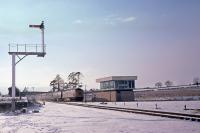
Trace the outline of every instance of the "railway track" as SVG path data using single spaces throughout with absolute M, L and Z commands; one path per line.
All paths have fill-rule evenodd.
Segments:
M 119 111 L 124 112 L 133 113 L 149 115 L 156 116 L 171 118 L 175 119 L 188 120 L 193 121 L 200 122 L 200 115 L 191 114 L 187 114 L 171 112 L 160 111 L 148 110 L 140 109 L 126 108 L 118 107 L 114 107 L 99 105 L 84 104 L 78 103 L 64 103 L 63 101 L 63 104 L 65 104 L 79 106 L 93 108 L 109 110 Z

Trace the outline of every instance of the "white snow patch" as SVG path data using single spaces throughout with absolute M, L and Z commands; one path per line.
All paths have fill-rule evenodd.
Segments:
M 174 133 L 172 132 L 181 133 L 199 133 L 200 129 L 199 123 L 195 122 L 180 120 L 171 119 L 159 117 L 144 115 L 129 113 L 98 109 L 82 107 L 68 105 L 62 104 L 51 103 L 47 103 L 40 111 L 40 113 L 23 114 L 16 116 L 8 116 L 4 114 L 0 114 L 0 133 L 24 133 L 26 132 L 31 133 L 35 132 L 40 133 L 40 132 L 47 133 L 93 133 L 137 133 Z
M 101 105 L 106 106 L 110 106 L 119 107 L 128 108 L 143 109 L 154 110 L 163 111 L 167 111 L 181 113 L 192 114 L 196 114 L 200 115 L 200 101 L 155 101 L 141 102 L 137 101 L 139 102 L 107 102 L 107 104 L 102 104 L 99 102 L 87 102 L 87 104 Z M 185 108 L 185 104 L 186 106 L 186 111 Z M 157 103 L 157 107 L 156 109 L 156 105 Z

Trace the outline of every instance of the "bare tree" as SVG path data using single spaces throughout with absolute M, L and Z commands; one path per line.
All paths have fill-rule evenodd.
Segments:
M 196 86 L 200 85 L 200 81 L 199 77 L 195 77 L 194 79 L 193 77 L 193 85 L 198 85 Z
M 20 95 L 20 90 L 16 87 L 15 86 L 16 97 L 19 97 Z M 12 87 L 9 87 L 8 90 L 8 95 L 11 96 L 12 96 Z
M 173 85 L 173 82 L 169 80 L 168 79 L 165 83 L 166 87 L 169 87 Z
M 69 80 L 68 87 L 71 88 L 77 88 L 82 87 L 82 83 L 81 85 L 80 80 L 83 76 L 84 75 L 80 72 L 71 72 L 68 77 L 68 82 Z
M 162 82 L 159 82 L 155 83 L 155 86 L 158 88 L 162 87 Z
M 66 81 L 64 84 L 63 90 L 67 90 L 69 87 L 69 85 Z
M 25 87 L 22 92 L 28 92 L 28 89 L 30 88 L 26 87 Z
M 53 78 L 55 79 L 50 82 L 50 86 L 54 87 L 52 88 L 54 93 L 56 90 L 59 91 L 63 89 L 64 85 L 64 81 L 58 73 L 55 78 Z
M 56 85 L 56 80 L 52 80 L 50 83 L 50 86 L 52 86 L 52 90 L 54 93 L 57 88 Z

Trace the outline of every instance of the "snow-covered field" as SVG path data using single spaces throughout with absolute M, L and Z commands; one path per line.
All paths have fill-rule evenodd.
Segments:
M 101 105 L 106 106 L 110 106 L 121 107 L 128 108 L 145 109 L 152 110 L 165 111 L 176 112 L 190 114 L 196 114 L 200 115 L 200 101 L 155 101 L 153 102 L 150 101 L 146 102 L 107 102 L 107 104 L 101 104 L 98 102 L 87 102 L 87 104 Z M 185 104 L 186 106 L 186 111 L 185 108 Z M 156 105 L 157 103 L 157 107 L 156 109 Z
M 0 114 L 0 133 L 36 133 L 41 133 L 39 132 L 48 133 L 61 133 L 59 132 L 66 133 L 175 133 L 173 132 L 180 133 L 199 133 L 200 129 L 200 125 L 199 122 L 186 121 L 182 120 L 171 119 L 159 117 L 151 116 L 136 114 L 121 112 L 106 110 L 74 106 L 62 104 L 51 103 L 47 103 L 41 108 L 40 113 L 34 113 L 23 114 L 16 116 L 10 115 Z

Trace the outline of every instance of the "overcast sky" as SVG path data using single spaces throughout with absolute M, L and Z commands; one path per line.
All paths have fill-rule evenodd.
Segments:
M 59 73 L 65 80 L 70 72 L 78 71 L 82 72 L 84 76 L 83 81 L 89 88 L 98 88 L 98 84 L 95 81 L 95 79 L 107 76 L 129 75 L 138 76 L 136 83 L 136 87 L 141 87 L 154 86 L 155 82 L 170 80 L 177 84 L 187 84 L 191 83 L 193 78 L 200 76 L 200 63 L 199 59 L 200 55 L 200 0 L 55 0 L 8 0 L 1 1 L 0 9 L 0 91 L 7 91 L 7 87 L 11 86 L 11 58 L 8 53 L 8 43 L 40 43 L 40 31 L 35 29 L 29 29 L 28 24 L 40 24 L 43 19 L 45 23 L 45 42 L 47 45 L 47 55 L 43 58 L 39 58 L 35 56 L 28 56 L 17 65 L 16 70 L 16 84 L 21 90 L 25 86 L 40 88 L 45 87 L 45 91 L 49 89 L 49 82 Z

